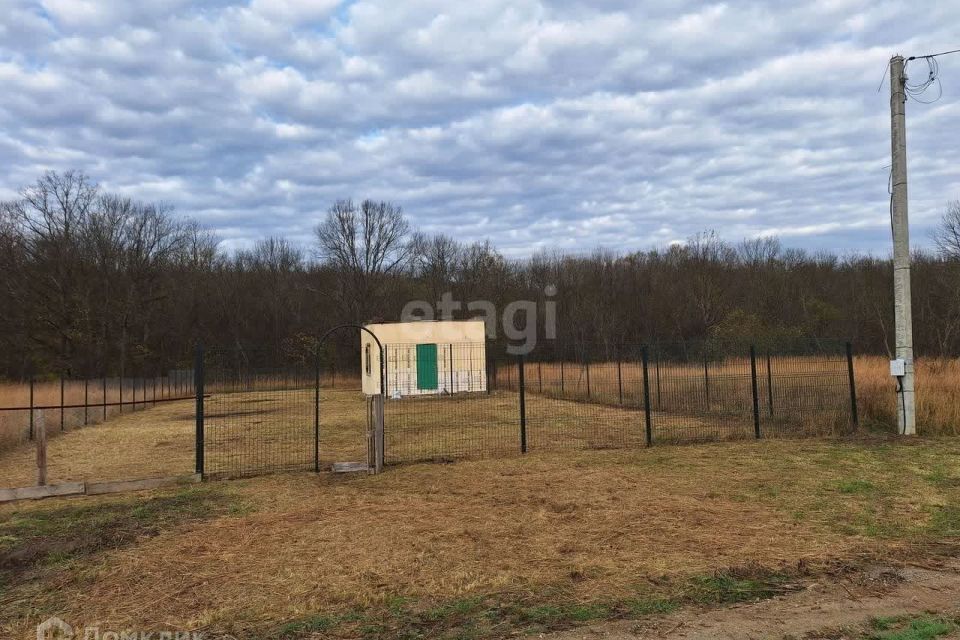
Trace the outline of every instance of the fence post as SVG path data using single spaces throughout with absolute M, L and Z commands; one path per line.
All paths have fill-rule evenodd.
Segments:
M 315 349 L 315 358 L 314 367 L 315 371 L 314 396 L 314 401 L 315 405 L 314 410 L 314 469 L 318 474 L 320 470 L 319 440 L 320 408 L 320 350 L 319 343 Z
M 493 379 L 492 375 L 495 376 L 495 372 L 492 368 L 492 359 L 486 345 L 484 345 L 484 359 L 485 367 L 486 391 L 488 396 L 492 394 L 492 383 Z
M 61 372 L 60 379 L 60 431 L 63 432 L 65 428 L 64 411 L 65 398 L 64 387 L 64 377 Z
M 589 364 L 589 360 L 585 360 L 584 364 L 585 368 L 586 378 L 586 391 L 587 399 L 591 399 L 591 384 Z
M 542 362 L 538 360 L 538 385 L 539 393 L 543 394 L 542 364 Z
M 652 446 L 652 417 L 650 405 L 650 395 L 648 369 L 648 348 L 643 345 L 642 352 L 643 393 L 644 401 L 645 427 L 645 442 L 647 447 Z
M 119 380 L 119 403 L 118 401 L 119 412 L 122 416 L 123 410 L 123 371 L 121 366 L 121 370 Z
M 102 378 L 102 400 L 103 404 L 102 409 L 102 418 L 105 422 L 107 418 L 107 377 L 105 371 Z
M 853 358 L 852 343 L 848 341 L 846 344 L 846 353 L 848 373 L 851 407 L 851 412 L 854 429 L 858 429 L 859 425 L 854 369 Z
M 89 388 L 89 381 L 85 376 L 84 383 L 84 426 L 88 426 L 88 410 Z
M 521 353 L 518 357 L 518 382 L 519 392 L 520 414 L 520 436 L 521 452 L 526 454 L 527 450 L 526 417 L 525 394 L 524 365 L 524 357 Z
M 709 380 L 708 363 L 706 354 L 704 354 L 703 361 L 704 372 L 705 390 L 706 410 L 709 411 L 710 409 L 710 389 Z
M 384 463 L 384 416 L 385 396 L 381 393 L 371 397 L 370 402 L 372 414 L 372 419 L 370 422 L 372 429 L 370 436 L 370 444 L 372 456 L 367 455 L 373 459 L 368 459 L 368 466 L 370 466 L 373 473 L 378 474 L 382 472 Z
M 454 366 L 453 347 L 453 343 L 448 344 L 449 366 L 449 379 L 450 387 L 449 391 L 451 395 L 455 392 L 454 383 Z
M 36 451 L 37 473 L 37 486 L 45 486 L 47 483 L 47 447 L 46 430 L 44 414 L 40 413 L 36 422 Z
M 756 363 L 756 356 L 755 347 L 751 344 L 750 349 L 751 375 L 752 387 L 753 413 L 755 438 L 759 439 L 761 436 L 760 423 L 759 406 L 758 387 Z
M 662 409 L 661 387 L 660 366 L 660 353 L 659 346 L 657 346 L 656 353 L 655 369 L 656 375 L 656 386 L 657 394 L 658 410 Z
M 772 376 L 771 357 L 768 350 L 766 357 L 767 378 L 768 388 L 768 397 L 769 413 L 772 418 L 774 415 L 774 410 L 772 386 Z
M 204 360 L 204 350 L 202 345 L 198 344 L 196 348 L 194 370 L 194 376 L 196 411 L 195 440 L 196 473 L 203 477 L 205 469 L 204 434 L 204 385 L 205 381 Z
M 29 382 L 29 403 L 30 407 L 29 426 L 29 433 L 28 431 L 29 440 L 34 440 L 35 435 L 34 404 L 34 379 L 32 375 Z
M 564 361 L 561 355 L 560 366 L 560 390 L 561 396 L 565 396 L 564 383 Z
M 623 397 L 622 374 L 622 369 L 621 360 L 618 354 L 617 365 L 618 391 L 619 397 L 619 403 L 622 407 L 623 403 Z
M 152 406 L 155 407 L 157 399 L 157 376 L 154 374 L 153 379 Z

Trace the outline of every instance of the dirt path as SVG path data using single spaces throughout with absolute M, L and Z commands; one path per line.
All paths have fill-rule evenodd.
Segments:
M 960 560 L 939 566 L 926 568 L 877 569 L 853 579 L 808 584 L 798 591 L 766 601 L 713 610 L 686 610 L 651 622 L 622 621 L 578 629 L 549 636 L 550 640 L 631 640 L 661 638 L 673 640 L 766 639 L 801 638 L 858 638 L 858 634 L 843 631 L 863 627 L 871 618 L 912 614 L 933 613 L 948 615 L 960 615 Z

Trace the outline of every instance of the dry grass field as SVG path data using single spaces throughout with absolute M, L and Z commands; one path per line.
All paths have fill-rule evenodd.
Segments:
M 918 432 L 925 435 L 960 435 L 960 359 L 921 358 L 917 361 L 916 370 Z M 889 363 L 886 358 L 877 356 L 864 356 L 856 358 L 857 387 L 863 415 L 869 428 L 896 430 L 896 407 L 897 397 L 893 391 L 895 384 L 889 376 Z
M 124 496 L 64 499 L 0 506 L 0 637 L 33 638 L 35 624 L 49 616 L 107 629 L 197 630 L 245 639 L 441 637 L 454 638 L 508 637 L 613 618 L 645 618 L 685 607 L 715 606 L 770 596 L 797 588 L 798 582 L 828 580 L 874 562 L 896 565 L 954 552 L 960 536 L 960 442 L 950 439 L 908 441 L 773 440 L 717 443 L 699 446 L 551 452 L 442 465 L 400 465 L 379 476 L 293 473 Z M 178 430 L 178 417 L 173 410 L 165 415 Z
M 660 394 L 657 389 L 657 371 L 653 361 L 649 367 L 651 402 L 654 409 L 678 415 L 750 410 L 750 365 L 747 359 L 728 359 L 722 363 L 710 362 L 706 376 L 701 365 L 664 365 L 660 371 Z M 585 399 L 611 404 L 640 405 L 642 401 L 642 371 L 636 363 L 624 364 L 618 369 L 616 363 L 596 363 L 587 368 L 579 364 L 545 364 L 527 363 L 525 369 L 526 388 L 551 395 Z M 775 410 L 782 399 L 805 395 L 817 402 L 827 401 L 832 404 L 846 400 L 846 365 L 842 356 L 827 359 L 795 357 L 774 359 L 768 376 L 766 357 L 758 356 L 758 394 L 763 408 L 772 393 Z M 918 392 L 917 419 L 919 433 L 932 436 L 960 434 L 960 359 L 919 358 L 916 363 Z M 889 375 L 889 360 L 882 356 L 855 356 L 854 365 L 861 423 L 871 430 L 895 432 L 896 427 L 896 406 L 895 383 Z M 515 366 L 500 366 L 497 376 L 498 384 L 515 387 L 518 377 Z M 817 376 L 825 376 L 827 380 L 816 382 Z
M 182 397 L 193 392 L 184 385 L 180 387 L 172 386 L 168 378 L 124 379 L 122 393 L 118 378 L 111 378 L 105 382 L 101 379 L 64 381 L 63 400 L 64 405 L 76 405 L 104 403 L 118 403 L 122 400 L 127 403 L 122 409 L 118 406 L 101 407 L 77 408 L 68 408 L 63 411 L 62 422 L 65 431 L 102 422 L 125 413 L 133 413 L 153 406 L 152 398 Z M 30 415 L 28 410 L 14 411 L 0 411 L 0 450 L 16 446 L 28 440 Z M 30 384 L 0 383 L 0 407 L 30 407 Z M 61 399 L 60 380 L 36 381 L 34 388 L 34 406 L 59 406 Z M 37 412 L 45 420 L 49 437 L 56 437 L 60 432 L 62 412 L 58 409 L 47 409 Z

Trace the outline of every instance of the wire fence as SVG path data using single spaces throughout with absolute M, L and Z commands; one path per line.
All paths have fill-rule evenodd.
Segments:
M 410 346 L 386 346 L 388 367 L 400 356 L 403 374 L 387 375 L 388 398 L 385 410 L 387 462 L 487 457 L 537 450 L 623 448 L 660 444 L 768 437 L 793 437 L 849 433 L 857 424 L 855 386 L 850 344 L 841 342 L 801 341 L 760 348 L 747 344 L 710 341 L 695 343 L 643 345 L 549 345 L 523 357 L 484 353 L 485 372 L 476 367 L 485 345 L 438 345 L 438 364 L 449 359 L 437 376 L 449 375 L 454 383 L 433 385 L 432 371 L 419 371 L 429 382 L 424 389 L 410 382 L 419 365 L 409 363 Z
M 155 375 L 105 376 L 90 378 L 50 377 L 0 385 L 0 395 L 5 406 L 0 406 L 0 449 L 10 448 L 34 439 L 37 420 L 43 420 L 49 436 L 87 426 L 98 424 L 117 416 L 153 407 L 160 403 L 191 399 L 194 394 L 192 369 L 172 369 Z
M 359 349 L 347 352 L 319 349 L 313 343 L 281 351 L 230 347 L 199 348 L 196 357 L 195 369 L 200 372 L 195 413 L 197 420 L 196 438 L 197 460 L 196 472 L 209 477 L 238 477 L 288 471 L 329 469 L 333 463 L 347 459 L 363 460 L 366 456 L 365 399 L 361 392 Z M 331 410 L 321 444 L 321 409 L 324 405 Z M 339 405 L 346 398 L 349 410 L 340 410 Z
M 116 434 L 117 442 L 97 442 L 99 454 L 138 458 L 166 449 L 195 457 L 196 472 L 211 477 L 231 477 L 297 470 L 325 470 L 340 462 L 362 467 L 369 456 L 371 403 L 361 390 L 384 388 L 384 447 L 386 463 L 508 456 L 533 451 L 622 448 L 717 440 L 847 434 L 857 427 L 857 412 L 852 353 L 849 343 L 818 341 L 768 345 L 708 341 L 644 345 L 545 344 L 528 355 L 510 355 L 493 343 L 385 344 L 381 369 L 362 365 L 360 348 L 328 352 L 311 345 L 283 352 L 234 348 L 198 349 L 193 366 L 150 377 L 49 381 L 27 385 L 23 399 L 0 413 L 24 421 L 15 428 L 29 439 L 34 420 L 41 420 L 51 435 L 171 401 L 170 416 L 179 426 L 142 423 Z M 164 471 L 162 459 L 149 466 Z M 182 429 L 193 421 L 193 435 Z

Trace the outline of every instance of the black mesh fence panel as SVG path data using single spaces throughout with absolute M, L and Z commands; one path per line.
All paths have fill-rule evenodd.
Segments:
M 532 353 L 519 357 L 492 343 L 385 344 L 384 387 L 385 461 L 389 463 L 508 456 L 530 451 L 622 448 L 763 437 L 789 437 L 848 434 L 853 425 L 847 353 L 843 342 L 797 341 L 769 345 L 710 340 L 694 342 L 642 345 L 543 344 Z M 334 462 L 360 462 L 366 459 L 370 405 L 361 390 L 361 380 L 370 389 L 380 389 L 378 372 L 361 367 L 360 352 L 350 353 L 351 362 L 338 365 L 313 352 L 272 354 L 209 349 L 205 359 L 205 473 L 236 476 L 288 470 L 327 469 Z
M 236 349 L 207 349 L 204 355 L 204 390 L 206 395 L 204 403 L 204 470 L 207 475 L 235 477 L 281 471 L 314 469 L 315 464 L 316 438 L 315 422 L 316 402 L 315 380 L 316 364 L 310 352 L 295 356 Z

